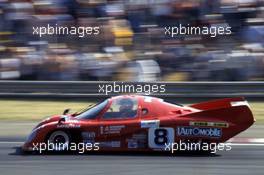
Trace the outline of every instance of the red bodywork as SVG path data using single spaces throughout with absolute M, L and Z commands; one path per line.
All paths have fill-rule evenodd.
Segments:
M 163 150 L 164 148 L 159 143 L 165 140 L 154 137 L 169 137 L 164 141 L 177 142 L 183 140 L 211 142 L 219 143 L 224 142 L 250 127 L 255 122 L 251 111 L 246 101 L 242 98 L 228 98 L 185 106 L 170 103 L 166 102 L 161 99 L 153 97 L 134 95 L 124 95 L 110 98 L 105 101 L 101 110 L 91 119 L 80 119 L 78 114 L 57 115 L 49 118 L 43 121 L 36 127 L 35 127 L 27 140 L 23 146 L 23 150 L 32 150 L 34 144 L 47 142 L 49 135 L 55 131 L 65 131 L 70 137 L 72 142 L 78 143 L 80 142 L 99 143 L 100 150 L 112 151 L 140 151 Z M 127 118 L 126 117 L 120 118 L 116 117 L 110 118 L 104 118 L 105 113 L 113 111 L 111 108 L 113 101 L 123 98 L 129 98 L 137 101 L 136 112 L 136 116 Z M 157 132 L 166 129 L 166 135 Z M 88 110 L 92 110 L 96 106 Z

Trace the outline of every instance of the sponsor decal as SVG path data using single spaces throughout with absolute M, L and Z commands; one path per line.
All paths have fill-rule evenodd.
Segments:
M 125 128 L 125 125 L 114 125 L 112 126 L 104 126 L 106 127 L 102 126 L 100 128 L 100 133 L 103 134 L 119 134 L 122 129 Z
M 105 132 L 102 131 L 104 131 L 104 127 L 102 126 L 100 126 L 100 133 L 101 135 Z
M 79 123 L 79 121 L 78 120 L 66 119 L 66 122 L 71 123 Z
M 71 119 L 67 116 L 62 116 L 65 117 L 65 123 L 57 125 L 57 128 L 80 128 L 80 124 L 77 124 L 80 122 L 77 120 Z
M 133 148 L 131 149 L 135 148 L 138 148 L 138 142 L 136 140 L 132 139 L 129 139 L 127 140 L 128 144 L 128 148 Z
M 95 132 L 82 132 L 82 137 L 85 138 L 95 138 Z
M 81 133 L 83 140 L 83 142 L 86 143 L 94 143 L 95 133 L 96 132 L 83 132 Z
M 130 139 L 126 139 L 127 145 L 128 143 L 128 148 L 146 148 L 147 146 L 147 135 L 144 133 L 140 133 L 136 134 L 133 134 L 131 138 Z
M 80 128 L 80 125 L 79 124 L 69 123 L 70 124 L 65 124 L 57 125 L 57 128 Z
M 192 126 L 203 126 L 201 127 L 206 126 L 215 127 L 228 128 L 229 126 L 229 124 L 225 122 L 211 122 L 197 121 L 190 121 L 189 125 Z
M 121 144 L 121 142 L 119 141 L 111 141 L 107 142 L 100 142 L 100 147 L 113 148 L 119 148 Z
M 160 120 L 142 120 L 141 123 L 141 128 L 158 128 L 159 126 Z
M 220 128 L 208 128 L 192 127 L 177 127 L 177 135 L 180 136 L 189 136 L 206 137 L 220 137 L 222 136 L 222 132 Z
M 147 139 L 147 135 L 144 133 L 140 134 L 134 134 L 132 135 L 132 139 L 142 140 L 146 140 Z
M 65 122 L 72 123 L 79 123 L 79 121 L 66 115 L 62 115 L 61 118 L 65 118 Z

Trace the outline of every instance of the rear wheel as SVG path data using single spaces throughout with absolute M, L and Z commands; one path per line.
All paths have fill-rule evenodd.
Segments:
M 70 143 L 70 137 L 66 132 L 62 131 L 54 131 L 54 132 L 50 134 L 47 140 L 48 141 L 49 151 L 66 151 Z

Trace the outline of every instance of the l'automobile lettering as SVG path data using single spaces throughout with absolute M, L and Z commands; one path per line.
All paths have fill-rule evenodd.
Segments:
M 192 127 L 177 127 L 177 135 L 180 136 L 194 136 L 201 137 L 199 136 L 210 137 L 221 137 L 222 135 L 222 130 L 219 128 L 208 128 Z

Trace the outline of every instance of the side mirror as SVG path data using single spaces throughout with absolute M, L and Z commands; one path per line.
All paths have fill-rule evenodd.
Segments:
M 65 117 L 63 117 L 59 119 L 58 123 L 61 124 L 61 123 L 66 121 Z
M 65 109 L 63 113 L 63 115 L 65 115 L 69 113 L 70 109 L 68 108 L 69 109 Z

